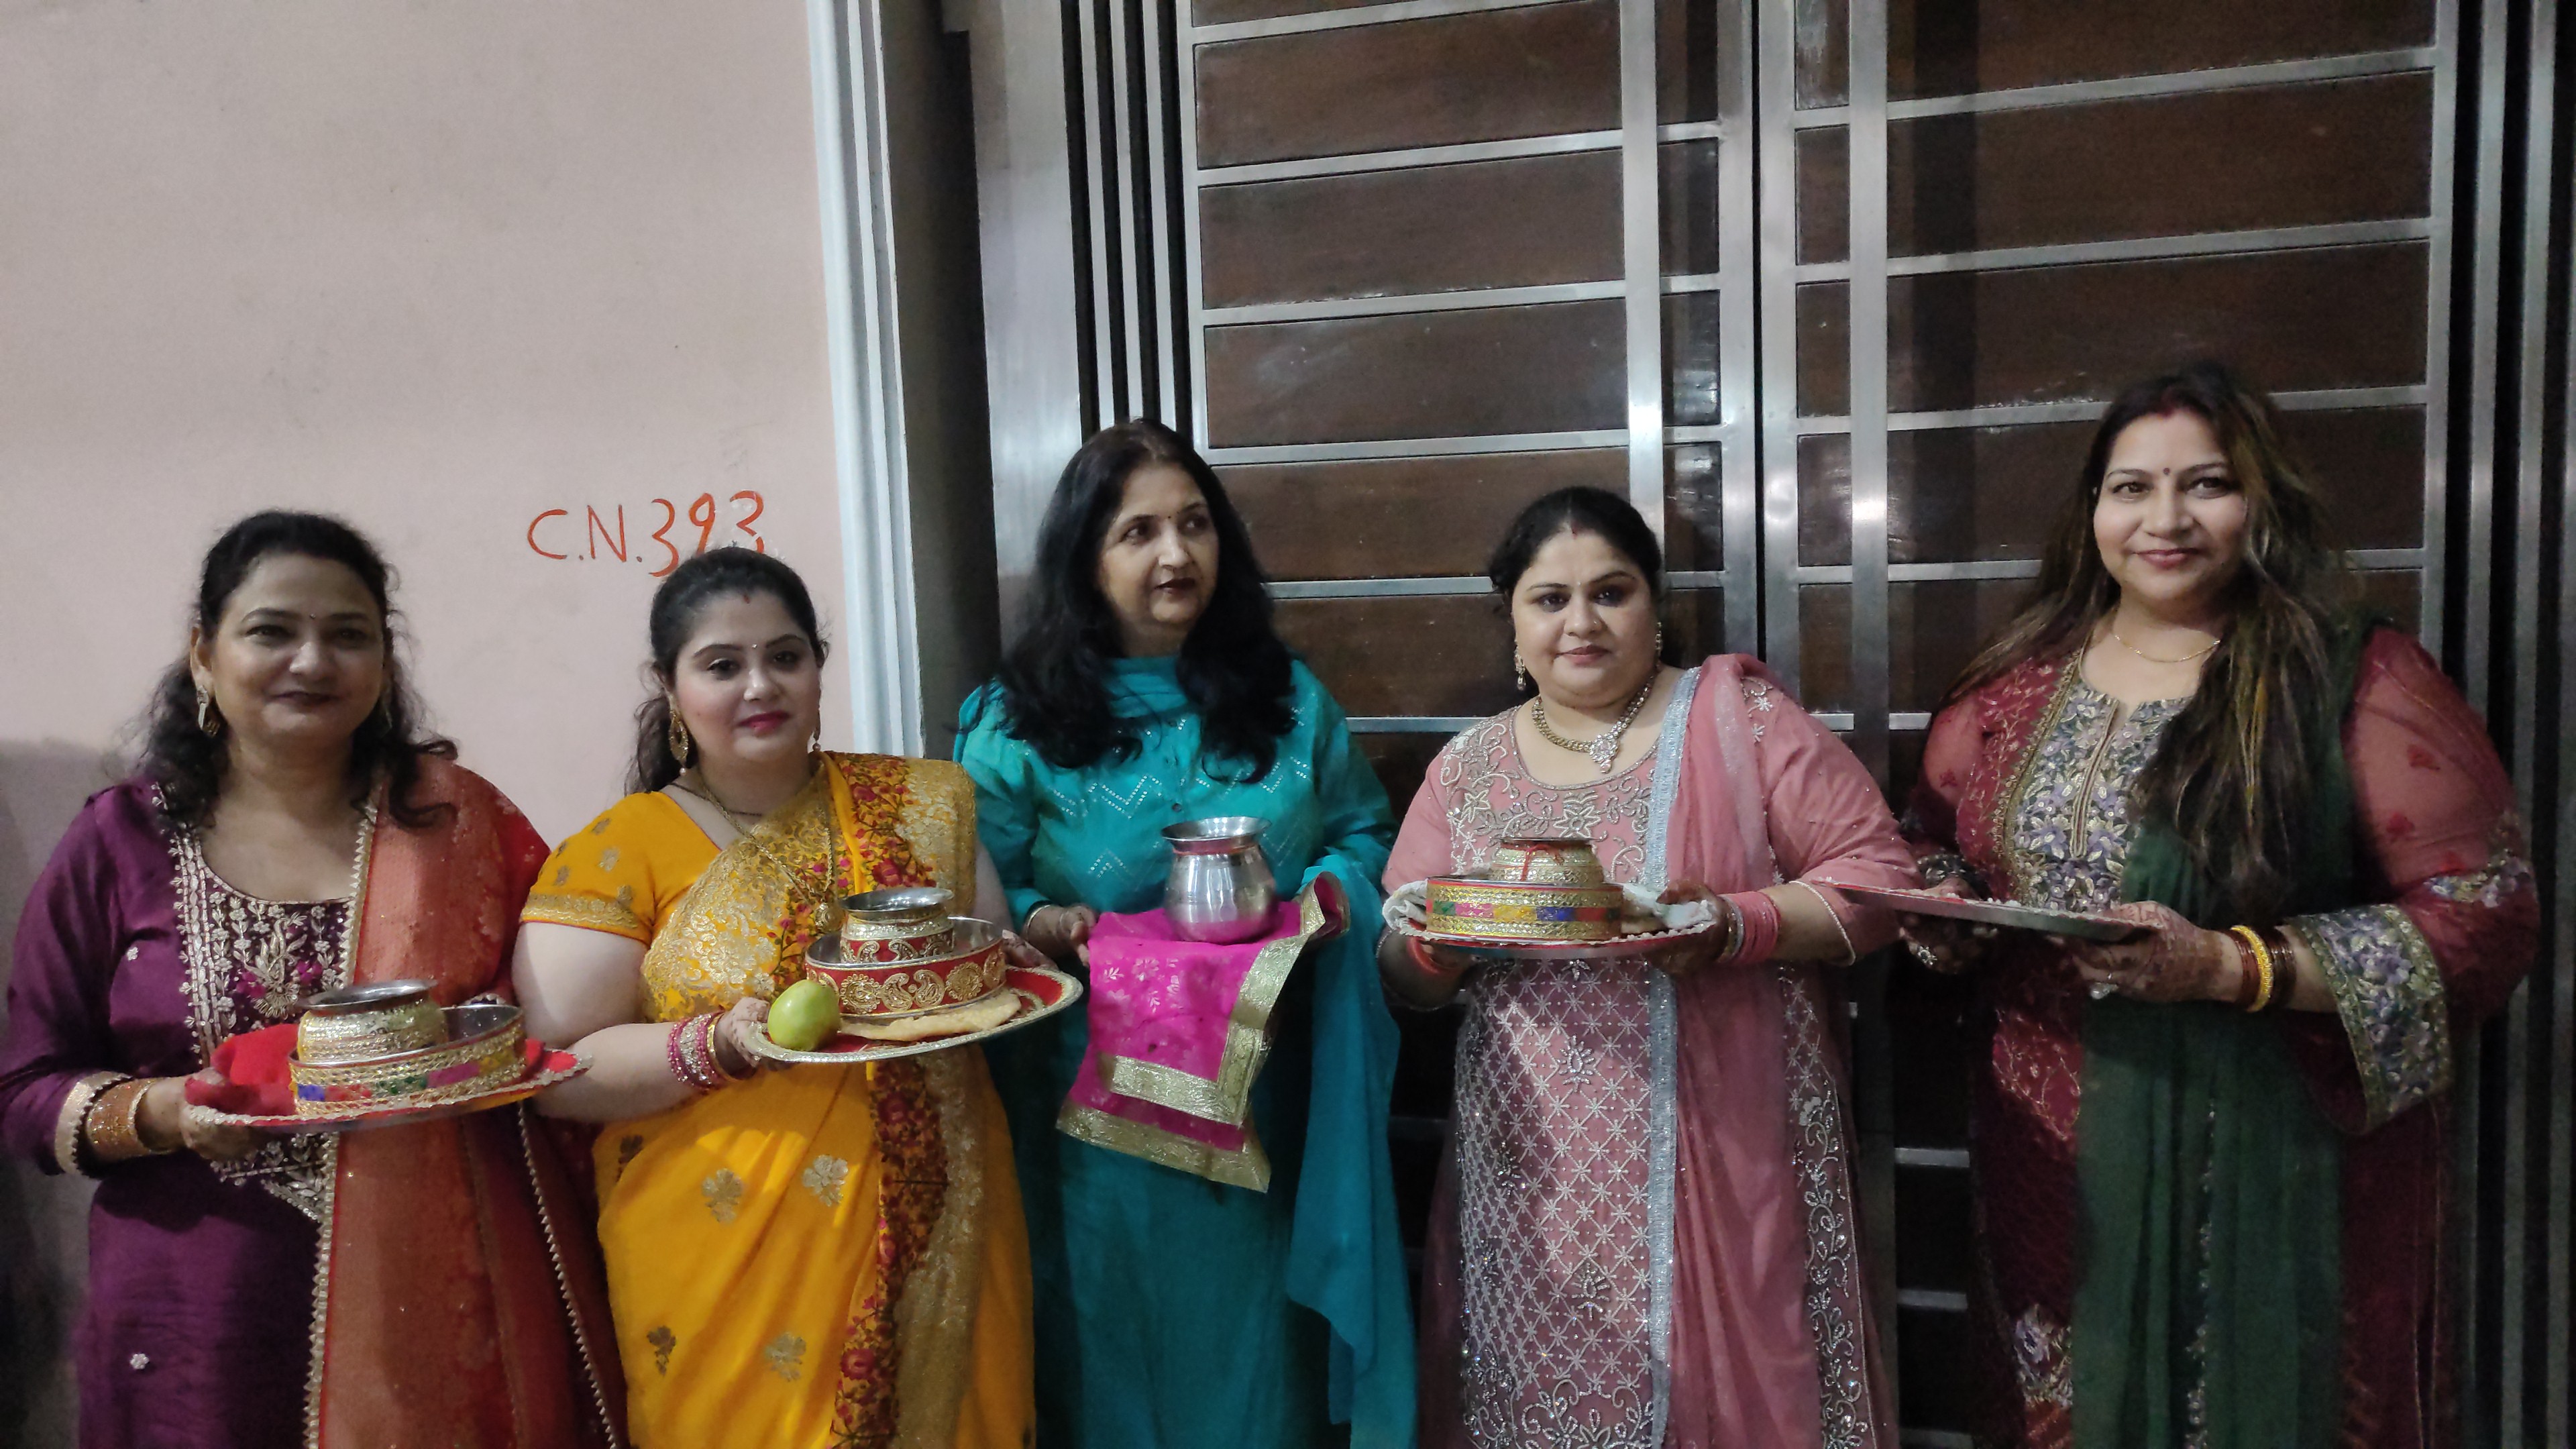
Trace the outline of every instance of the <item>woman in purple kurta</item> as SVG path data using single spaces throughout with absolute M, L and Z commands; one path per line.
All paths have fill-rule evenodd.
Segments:
M 102 1172 L 91 1212 L 88 1303 L 75 1340 L 84 1442 L 291 1444 L 301 1438 L 317 1232 L 309 1183 L 279 1147 L 219 1166 L 190 1152 L 144 1157 Z M 53 1171 L 80 1171 L 65 1108 L 96 1094 L 96 1074 L 181 1078 L 205 1068 L 208 1051 L 190 1020 L 190 978 L 178 921 L 177 854 L 155 815 L 150 782 L 133 780 L 97 795 L 78 816 L 37 881 L 17 931 L 7 1036 L 0 1046 L 0 1135 L 9 1151 Z M 234 900 L 284 969 L 269 974 L 317 990 L 327 961 L 336 964 L 349 910 L 343 901 L 277 905 Z M 257 1000 L 236 992 L 224 1009 L 259 1013 L 240 1027 L 266 1024 Z
M 483 1449 L 614 1443 L 615 1368 L 585 1355 L 585 1326 L 564 1311 L 597 1298 L 576 1219 L 548 1213 L 556 1159 L 514 1114 L 491 1113 L 341 1137 L 256 1134 L 204 1112 L 216 1047 L 238 1034 L 290 1021 L 313 991 L 401 976 L 424 978 L 444 1005 L 501 987 L 517 910 L 546 852 L 533 829 L 491 786 L 447 761 L 444 743 L 418 737 L 385 630 L 385 567 L 345 525 L 310 515 L 260 514 L 230 529 L 206 560 L 190 657 L 163 680 L 139 774 L 89 800 L 39 876 L 18 927 L 0 1059 L 0 1145 L 47 1170 L 94 1176 L 87 1301 L 75 1338 L 83 1446 L 307 1446 L 334 1449 L 473 1444 Z

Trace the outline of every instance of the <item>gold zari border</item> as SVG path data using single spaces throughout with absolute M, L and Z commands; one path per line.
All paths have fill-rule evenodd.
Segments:
M 1161 1064 L 1101 1053 L 1095 1067 L 1100 1080 L 1110 1091 L 1220 1124 L 1249 1130 L 1249 1092 L 1272 1046 L 1271 1015 L 1289 977 L 1307 947 L 1325 924 L 1325 913 L 1315 889 L 1311 885 L 1298 897 L 1298 933 L 1264 944 L 1243 981 L 1231 1013 L 1218 1074 L 1211 1079 Z
M 1270 1165 L 1254 1131 L 1247 1125 L 1245 1147 L 1229 1152 L 1163 1130 L 1068 1101 L 1058 1116 L 1057 1130 L 1079 1141 L 1142 1159 L 1217 1183 L 1266 1192 L 1270 1178 Z
M 653 933 L 650 925 L 626 907 L 593 896 L 573 894 L 535 893 L 530 896 L 520 915 L 521 921 L 562 925 L 611 933 L 648 943 Z

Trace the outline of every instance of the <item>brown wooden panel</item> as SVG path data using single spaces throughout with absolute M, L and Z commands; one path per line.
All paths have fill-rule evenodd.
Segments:
M 1893 583 L 1889 587 L 1890 710 L 1903 712 L 1930 710 L 1983 642 L 2007 623 L 2030 589 L 2026 579 Z M 1850 591 L 1842 585 L 1810 585 L 1799 589 L 1801 701 L 1813 711 L 1851 710 L 1854 704 L 1850 672 L 1851 620 Z
M 2420 74 L 1894 122 L 1889 127 L 1889 250 L 1893 256 L 2418 217 L 2429 211 L 2430 79 Z M 1799 137 L 1799 260 L 1832 261 L 1847 257 L 1847 133 L 1838 127 L 1805 132 Z
M 1298 652 L 1349 715 L 1488 715 L 1514 703 L 1510 632 L 1500 602 L 1488 596 L 1421 596 L 1369 599 L 1280 601 L 1276 617 L 1281 636 Z
M 2361 593 L 2364 606 L 2386 619 L 2396 627 L 2410 634 L 2415 632 L 2420 616 L 2423 575 L 2418 569 L 2368 571 L 2361 575 Z M 2438 648 L 2438 641 L 2427 641 L 2431 646 Z
M 1656 50 L 1658 73 L 1658 121 L 1665 124 L 1716 120 L 1717 116 L 1717 6 L 1704 0 L 1658 0 Z
M 1202 261 L 1206 305 L 1214 307 L 1494 287 L 1616 280 L 1622 270 L 1619 160 L 1616 151 L 1601 151 L 1210 188 L 1201 195 Z
M 2249 7 L 2232 0 L 2174 0 L 2162 5 L 2138 5 L 2129 0 L 1987 0 L 1971 5 L 1948 0 L 1890 0 L 1888 95 L 1893 99 L 1964 94 L 2085 80 L 2181 72 L 2423 46 L 2432 43 L 2431 0 L 2281 0 Z M 1847 36 L 1843 0 L 1797 0 L 1799 40 L 1795 78 L 1800 107 L 1840 104 L 1847 98 Z
M 2198 355 L 2225 358 L 2262 384 L 2281 391 L 2414 384 L 2423 381 L 2426 248 L 2409 243 L 2249 255 L 1901 277 L 1890 281 L 1890 406 L 1897 410 L 1947 410 L 1990 404 L 2107 398 L 2136 377 Z M 1802 414 L 1839 414 L 1847 408 L 1846 288 L 1829 282 L 1799 288 L 1799 408 Z
M 1720 450 L 1713 444 L 1690 444 L 1667 449 L 1665 561 L 1668 571 L 1712 571 L 1724 568 L 1722 510 L 1723 506 Z
M 1220 470 L 1271 576 L 1282 579 L 1335 579 L 1427 575 L 1479 575 L 1518 511 L 1537 497 L 1565 486 L 1586 484 L 1625 493 L 1627 462 L 1625 450 L 1601 449 L 1467 456 L 1240 466 Z
M 1669 295 L 1664 298 L 1662 344 L 1665 358 L 1667 423 L 1675 426 L 1715 424 L 1719 416 L 1720 386 L 1720 296 L 1712 291 Z
M 1623 427 L 1626 415 L 1623 304 L 1614 298 L 1587 302 L 1214 328 L 1206 333 L 1207 404 L 1211 442 L 1221 446 L 1501 434 Z
M 1910 431 L 1889 434 L 1888 491 L 1889 560 L 1893 563 L 2037 558 L 2080 469 L 2094 427 L 2088 423 L 2036 427 Z M 1799 563 L 1838 566 L 1850 562 L 1848 436 L 1808 436 L 1799 440 Z
M 1371 764 L 1388 795 L 1397 819 L 1401 821 L 1421 786 L 1430 764 L 1451 736 L 1444 734 L 1368 734 L 1355 735 L 1355 742 Z M 1435 1100 L 1445 1101 L 1445 1093 Z
M 2091 422 L 2004 428 L 1923 430 L 1890 434 L 1888 478 L 1889 559 L 1896 563 L 2038 558 L 2076 484 L 2095 427 Z M 2308 461 L 2344 547 L 2409 548 L 2421 542 L 2423 498 L 2422 412 L 2417 408 L 2284 413 L 2289 440 Z M 1800 563 L 1848 564 L 1849 438 L 1833 434 L 1800 439 Z
M 2423 413 L 2420 408 L 2299 412 L 2284 415 L 2285 433 L 2306 462 L 2330 509 L 2330 519 L 2342 547 L 2365 549 L 2414 547 L 2422 544 L 2425 494 Z
M 1562 3 L 1221 43 L 1198 50 L 1199 162 L 1206 167 L 1390 149 L 1610 129 L 1618 126 L 1617 7 L 1613 0 L 1572 0 Z
M 1671 143 L 1659 147 L 1660 174 L 1661 267 L 1664 274 L 1710 274 L 1719 270 L 1719 232 L 1721 200 L 1718 187 L 1718 142 Z

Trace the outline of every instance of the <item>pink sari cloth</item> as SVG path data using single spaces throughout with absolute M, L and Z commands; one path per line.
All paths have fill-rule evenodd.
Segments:
M 1088 939 L 1090 1043 L 1067 1100 L 1071 1108 L 1101 1113 L 1226 1154 L 1251 1153 L 1245 1170 L 1267 1175 L 1251 1126 L 1250 1093 L 1272 1041 L 1271 1013 L 1293 969 L 1314 939 L 1339 933 L 1347 908 L 1328 873 L 1304 896 L 1278 902 L 1264 935 L 1238 944 L 1182 939 L 1162 911 L 1101 915 Z
M 1662 1443 L 1681 1449 L 1750 1445 L 1837 1449 L 1895 1444 L 1854 1219 L 1837 965 L 1780 963 L 1711 969 L 1677 984 L 1672 1001 L 1675 1035 L 1667 1398 Z M 1879 791 L 1857 759 L 1749 657 L 1715 656 L 1694 672 L 1690 700 L 1637 771 L 1671 774 L 1670 788 L 1647 789 L 1630 775 L 1587 786 L 1549 787 L 1528 776 L 1506 714 L 1463 733 L 1444 750 L 1410 809 L 1385 878 L 1388 887 L 1480 865 L 1504 834 L 1569 833 L 1591 837 L 1613 877 L 1649 885 L 1694 879 L 1725 893 L 1791 881 L 1908 886 L 1917 878 Z M 1421 1395 L 1425 1449 L 1469 1445 L 1460 1353 L 1465 1334 L 1454 1144 L 1435 1201 L 1423 1298 Z M 1893 938 L 1893 920 L 1825 893 L 1855 948 L 1866 953 Z M 1529 1073 L 1549 1070 L 1544 1055 L 1520 1064 Z M 1544 1162 L 1548 1143 L 1526 1154 Z

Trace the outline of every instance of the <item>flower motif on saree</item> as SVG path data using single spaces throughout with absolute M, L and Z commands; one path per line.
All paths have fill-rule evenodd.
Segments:
M 654 1361 L 657 1372 L 667 1375 L 671 1357 L 676 1345 L 676 1338 L 673 1332 L 667 1325 L 653 1327 L 645 1336 L 647 1344 L 652 1348 Z
M 781 1334 L 767 1344 L 762 1351 L 762 1356 L 769 1369 L 783 1380 L 793 1382 L 802 1375 L 802 1360 L 808 1346 L 803 1338 L 791 1332 Z
M 729 1224 L 736 1220 L 746 1190 L 744 1181 L 729 1169 L 720 1168 L 701 1182 L 701 1192 L 709 1212 L 717 1222 Z
M 816 1156 L 800 1178 L 802 1186 L 826 1207 L 838 1208 L 842 1200 L 844 1184 L 850 1171 L 850 1164 L 845 1160 L 827 1155 Z

